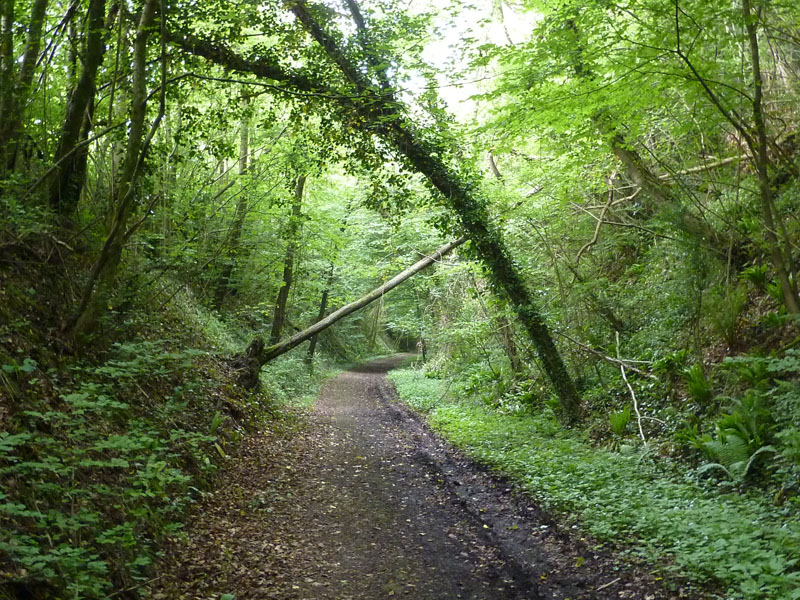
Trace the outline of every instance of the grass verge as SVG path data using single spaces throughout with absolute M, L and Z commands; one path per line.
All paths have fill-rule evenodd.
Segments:
M 755 494 L 722 493 L 699 482 L 688 472 L 683 480 L 660 469 L 637 453 L 626 455 L 593 447 L 573 432 L 563 430 L 551 414 L 503 414 L 481 404 L 449 398 L 443 381 L 426 377 L 419 370 L 403 369 L 389 373 L 401 399 L 426 417 L 431 426 L 475 459 L 515 479 L 539 504 L 568 520 L 575 521 L 600 542 L 610 543 L 617 550 L 633 553 L 659 569 L 703 586 L 712 585 L 726 589 L 725 599 L 800 600 L 800 518 L 786 509 L 777 508 Z

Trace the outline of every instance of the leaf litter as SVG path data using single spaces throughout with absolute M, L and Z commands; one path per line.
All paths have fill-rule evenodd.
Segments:
M 157 577 L 145 594 L 155 600 L 264 599 L 363 599 L 400 597 L 420 599 L 616 599 L 659 600 L 685 597 L 681 591 L 667 591 L 643 565 L 627 564 L 606 551 L 597 549 L 577 532 L 561 528 L 506 481 L 463 456 L 433 433 L 417 416 L 399 402 L 385 373 L 406 359 L 401 355 L 364 364 L 326 383 L 312 410 L 299 414 L 294 426 L 261 432 L 244 440 L 239 454 L 220 475 L 215 492 L 202 501 L 182 538 L 171 539 Z

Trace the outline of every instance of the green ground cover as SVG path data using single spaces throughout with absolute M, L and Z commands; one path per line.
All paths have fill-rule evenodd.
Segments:
M 389 373 L 402 399 L 426 417 L 431 426 L 472 457 L 513 478 L 544 508 L 577 522 L 599 542 L 643 558 L 663 573 L 687 578 L 693 584 L 726 590 L 725 599 L 800 599 L 800 519 L 787 507 L 777 507 L 755 490 L 745 493 L 725 492 L 700 480 L 694 472 L 670 470 L 641 451 L 622 453 L 594 447 L 574 431 L 564 430 L 549 412 L 505 414 L 483 404 L 448 396 L 444 381 L 426 377 L 420 370 L 404 369 Z
M 284 408 L 310 406 L 324 380 L 338 371 L 328 359 L 317 360 L 313 372 L 296 356 L 277 360 L 262 370 L 260 392 L 248 395 L 234 385 L 224 363 L 203 350 L 172 350 L 167 340 L 115 344 L 104 363 L 73 365 L 73 380 L 53 370 L 44 373 L 33 360 L 0 363 L 0 374 L 10 374 L 16 363 L 27 379 L 17 394 L 20 408 L 7 421 L 0 435 L 0 583 L 0 598 L 7 598 L 16 585 L 34 591 L 36 598 L 82 599 L 107 598 L 122 589 L 134 593 L 153 576 L 164 538 L 178 534 L 191 507 L 205 494 L 213 492 L 213 474 L 233 457 L 243 435 L 255 429 L 276 427 L 293 413 Z M 0 394 L 9 390 L 7 381 L 0 376 Z

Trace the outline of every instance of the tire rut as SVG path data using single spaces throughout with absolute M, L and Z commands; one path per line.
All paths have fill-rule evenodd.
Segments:
M 232 592 L 236 598 L 321 599 L 335 600 L 405 597 L 423 600 L 454 599 L 608 600 L 615 599 L 659 600 L 683 596 L 665 591 L 643 567 L 624 565 L 607 552 L 596 551 L 575 532 L 560 528 L 505 480 L 465 457 L 431 431 L 419 417 L 399 402 L 385 372 L 407 360 L 404 354 L 359 366 L 326 383 L 303 428 L 285 437 L 267 433 L 247 439 L 237 460 L 225 471 L 216 494 L 205 502 L 188 528 L 188 540 L 175 542 L 162 568 L 163 576 L 150 590 L 153 598 L 205 599 Z

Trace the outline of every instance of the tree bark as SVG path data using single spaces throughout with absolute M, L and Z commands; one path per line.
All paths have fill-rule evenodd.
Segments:
M 14 170 L 20 147 L 20 138 L 23 112 L 29 96 L 36 64 L 40 49 L 43 26 L 48 0 L 35 0 L 31 8 L 31 14 L 25 46 L 17 80 L 11 89 L 7 90 L 8 98 L 5 102 L 6 106 L 3 110 L 0 119 L 0 146 L 3 150 L 2 160 L 6 170 L 10 172 Z
M 789 274 L 776 232 L 776 221 L 779 217 L 774 210 L 774 201 L 769 172 L 770 161 L 768 153 L 769 146 L 763 109 L 763 81 L 760 68 L 759 46 L 756 25 L 757 16 L 752 13 L 750 0 L 742 0 L 742 9 L 751 52 L 751 65 L 754 83 L 754 94 L 752 104 L 753 119 L 756 135 L 755 148 L 752 148 L 759 180 L 759 196 L 765 228 L 765 235 L 771 260 L 782 291 L 787 312 L 795 314 L 800 313 L 800 303 L 796 289 L 789 277 Z M 791 257 L 788 262 L 791 269 Z
M 639 153 L 632 149 L 624 138 L 619 132 L 613 131 L 609 132 L 608 128 L 602 121 L 602 117 L 595 117 L 593 120 L 600 131 L 611 136 L 609 143 L 613 154 L 625 168 L 629 178 L 651 198 L 663 204 L 670 204 L 673 200 L 671 195 L 661 182 L 644 163 Z
M 327 310 L 330 282 L 333 277 L 329 277 L 328 283 L 323 291 L 321 296 L 319 309 L 317 317 L 314 322 L 315 324 L 323 319 Z M 318 339 L 318 332 L 317 334 L 312 335 L 310 339 L 307 355 L 308 361 L 313 360 Z
M 61 216 L 68 216 L 74 213 L 77 207 L 81 186 L 75 186 L 76 179 L 82 180 L 82 175 L 78 172 L 81 161 L 80 152 L 74 152 L 75 146 L 79 143 L 81 132 L 88 109 L 95 94 L 97 72 L 105 54 L 105 0 L 90 0 L 87 21 L 86 46 L 81 74 L 75 86 L 68 95 L 65 116 L 53 162 L 57 167 L 53 173 L 50 185 L 50 204 Z
M 472 284 L 485 318 L 492 328 L 497 342 L 508 358 L 512 373 L 520 373 L 523 365 L 513 336 L 513 331 L 511 322 L 502 314 L 493 313 L 487 305 L 483 298 L 484 291 L 473 274 L 472 279 Z
M 164 110 L 165 57 L 162 49 L 162 82 L 160 111 L 153 122 L 146 142 L 145 137 L 145 124 L 147 97 L 147 82 L 146 73 L 147 45 L 159 0 L 147 0 L 142 8 L 134 44 L 133 72 L 129 135 L 119 181 L 116 187 L 116 197 L 111 200 L 114 212 L 111 229 L 85 287 L 72 329 L 73 336 L 81 344 L 96 325 L 98 316 L 104 311 L 122 255 L 123 246 L 133 231 L 126 229 L 129 218 L 133 210 L 135 197 L 135 186 L 138 179 L 150 139 L 160 123 Z
M 0 0 L 0 128 L 8 118 L 13 95 L 14 83 L 16 76 L 16 66 L 14 58 L 14 36 L 15 0 Z M 6 139 L 0 139 L 0 143 L 5 144 Z
M 297 246 L 301 219 L 302 198 L 306 180 L 306 175 L 300 175 L 296 181 L 292 208 L 287 235 L 288 239 L 283 271 L 282 285 L 279 291 L 273 313 L 273 319 L 269 344 L 274 345 L 280 340 L 282 329 L 286 316 L 286 309 L 293 278 L 294 259 Z
M 419 272 L 438 261 L 449 252 L 466 242 L 467 237 L 463 237 L 444 245 L 430 255 L 423 258 L 385 283 L 359 299 L 340 308 L 289 339 L 274 345 L 265 348 L 263 340 L 258 338 L 253 341 L 243 355 L 234 360 L 234 365 L 242 371 L 241 384 L 249 388 L 256 386 L 258 379 L 258 372 L 262 366 L 271 360 L 291 350 L 300 344 L 318 334 L 345 317 L 372 303 Z
M 414 286 L 416 311 L 419 327 L 419 333 L 416 348 L 421 354 L 423 362 L 427 360 L 427 346 L 424 327 L 424 318 L 420 301 L 419 293 L 416 285 Z
M 499 170 L 492 150 L 489 150 L 487 154 L 488 162 L 491 170 L 496 179 L 502 182 L 503 181 L 503 177 Z
M 514 337 L 513 327 L 511 322 L 501 313 L 494 315 L 490 315 L 489 309 L 483 301 L 481 296 L 482 292 L 478 287 L 477 282 L 473 276 L 473 284 L 479 297 L 485 314 L 495 328 L 501 346 L 504 350 L 509 361 L 510 366 L 513 373 L 520 373 L 523 366 Z M 503 182 L 503 177 L 495 161 L 493 150 L 488 150 L 488 160 L 492 173 L 497 180 Z M 499 2 L 501 12 L 502 7 Z
M 317 317 L 313 323 L 320 321 L 324 317 L 327 310 L 330 289 L 334 282 L 335 257 L 338 253 L 338 247 L 335 242 L 332 245 L 333 256 L 331 258 L 325 285 L 320 300 L 320 306 Z M 310 339 L 307 356 L 307 360 L 311 361 L 314 355 L 318 339 L 318 334 L 314 334 Z M 351 210 L 351 201 L 348 201 L 345 210 L 345 214 L 338 232 L 342 235 L 346 229 Z
M 217 282 L 214 298 L 214 308 L 219 311 L 222 307 L 224 300 L 231 290 L 230 280 L 239 254 L 244 223 L 248 210 L 248 195 L 242 191 L 238 198 L 234 218 L 229 237 L 226 243 L 225 261 Z M 244 113 L 242 117 L 240 132 L 239 157 L 239 177 L 245 176 L 249 167 L 249 118 L 247 114 L 247 107 L 248 101 L 244 98 L 243 103 Z
M 87 142 L 94 126 L 95 120 L 95 92 L 90 97 L 84 116 L 77 144 L 71 152 L 74 156 L 74 164 L 71 179 L 68 187 L 69 193 L 74 199 L 76 205 L 80 199 L 82 191 L 86 183 L 89 152 L 89 146 Z M 120 9 L 120 3 L 116 0 L 109 8 L 105 26 L 105 35 L 103 45 L 106 45 Z M 109 102 L 109 123 L 113 114 L 113 89 L 112 96 Z M 114 197 L 113 190 L 110 197 Z M 112 154 L 112 165 L 113 163 L 113 152 Z

